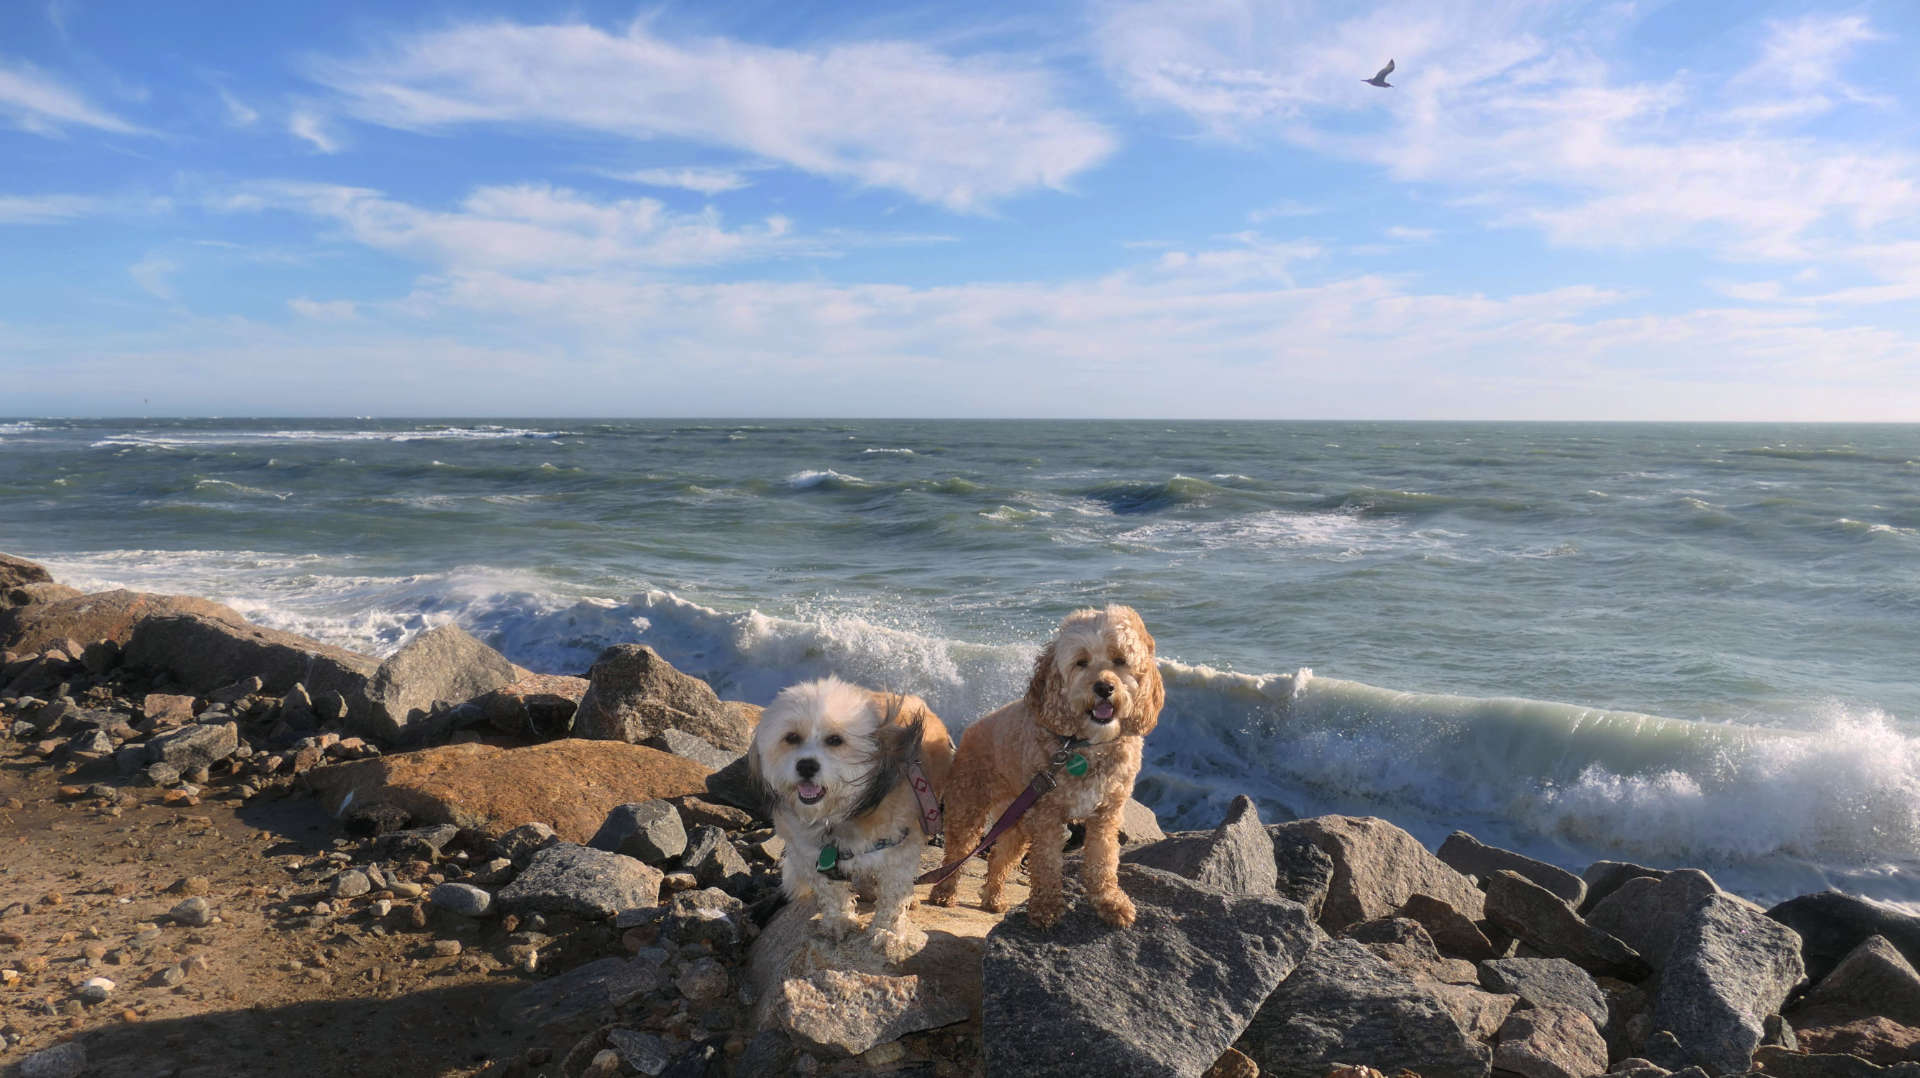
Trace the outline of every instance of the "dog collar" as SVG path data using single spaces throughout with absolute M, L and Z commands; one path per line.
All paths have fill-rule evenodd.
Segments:
M 1069 775 L 1075 777 L 1083 776 L 1089 768 L 1089 763 L 1085 755 L 1076 750 L 1087 746 L 1092 743 L 1086 739 L 1067 737 L 1062 740 L 1060 748 L 1056 750 L 1050 761 L 1052 770 L 1063 770 Z
M 843 862 L 902 844 L 906 842 L 910 833 L 908 829 L 903 829 L 898 836 L 890 839 L 884 838 L 877 841 L 865 850 L 855 854 L 842 854 L 836 842 L 830 841 L 822 847 L 816 863 L 816 871 L 835 879 L 845 879 L 844 870 L 840 867 Z

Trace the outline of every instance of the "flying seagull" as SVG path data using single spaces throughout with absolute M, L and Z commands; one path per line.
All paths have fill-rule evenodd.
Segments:
M 1374 77 L 1362 81 L 1377 87 L 1390 88 L 1392 84 L 1386 82 L 1386 77 L 1395 70 L 1395 62 L 1391 59 Z

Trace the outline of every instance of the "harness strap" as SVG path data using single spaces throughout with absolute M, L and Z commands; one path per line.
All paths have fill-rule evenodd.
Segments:
M 942 819 L 941 806 L 916 756 L 907 768 L 907 779 L 919 808 L 921 829 L 924 835 L 930 838 L 940 835 L 942 829 Z
M 1078 759 L 1084 773 L 1085 759 L 1071 750 L 1087 742 L 1065 737 L 1060 749 L 1054 753 L 1048 769 L 1037 773 L 1029 784 L 1009 805 L 974 849 L 968 853 L 918 877 L 914 884 L 938 884 L 959 870 L 967 860 L 986 851 L 1007 831 L 1014 827 L 1041 797 L 1059 784 L 1055 774 L 1059 769 L 1071 767 L 1071 761 Z

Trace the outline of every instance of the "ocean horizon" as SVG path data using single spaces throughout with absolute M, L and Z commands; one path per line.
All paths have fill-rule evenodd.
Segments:
M 1252 794 L 1267 820 L 1332 811 L 1390 817 L 1432 845 L 1454 828 L 1576 869 L 1598 857 L 1707 868 L 1727 887 L 1764 901 L 1829 886 L 1920 909 L 1920 681 L 1920 425 L 1397 421 L 262 418 L 0 420 L 0 549 L 46 564 L 63 584 L 189 593 L 228 603 L 259 622 L 380 655 L 433 625 L 455 622 L 533 670 L 579 673 L 609 644 L 642 641 L 728 696 L 763 703 L 789 682 L 826 673 L 923 695 L 956 729 L 1020 692 L 1035 649 L 1068 610 L 1115 601 L 1138 608 L 1158 640 L 1169 697 L 1138 791 L 1170 827 L 1211 827 L 1234 794 Z

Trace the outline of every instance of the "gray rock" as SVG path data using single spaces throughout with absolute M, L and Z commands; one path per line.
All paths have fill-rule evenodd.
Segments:
M 362 736 L 394 741 L 419 741 L 442 734 L 454 724 L 451 708 L 515 681 L 520 671 L 502 655 L 451 623 L 418 635 L 380 664 L 366 681 L 357 698 L 350 696 L 350 730 Z
M 183 772 L 202 767 L 208 767 L 233 755 L 240 743 L 237 724 L 229 723 L 197 723 L 154 737 L 149 743 L 149 760 L 158 763 L 165 763 Z
M 1602 860 L 1593 862 L 1581 875 L 1587 889 L 1585 897 L 1579 905 L 1579 912 L 1584 916 L 1599 902 L 1613 893 L 1628 880 L 1643 877 L 1658 880 L 1666 875 L 1664 871 L 1628 862 Z
M 1764 1034 L 1765 1019 L 1776 1012 L 1803 976 L 1799 937 L 1752 905 L 1726 894 L 1714 894 L 1701 903 L 1675 931 L 1653 999 L 1650 1017 L 1654 1030 L 1670 1032 L 1684 1054 L 1684 1064 L 1699 1064 L 1712 1073 L 1740 1073 L 1748 1068 Z M 1649 1053 L 1648 1057 L 1665 1065 L 1666 1060 Z
M 181 769 L 173 764 L 162 761 L 149 764 L 145 769 L 144 774 L 149 784 L 158 787 L 170 787 L 179 783 L 182 778 Z M 146 751 L 147 746 L 141 746 L 142 752 Z
M 1316 919 L 1320 918 L 1334 875 L 1334 861 L 1306 835 L 1279 830 L 1283 825 L 1275 824 L 1266 828 L 1272 843 L 1276 867 L 1275 891 L 1280 897 L 1301 903 Z
M 663 872 L 630 857 L 569 843 L 557 843 L 534 854 L 524 872 L 496 896 L 500 906 L 508 912 L 564 913 L 589 918 L 607 919 L 626 909 L 658 905 Z
M 721 951 L 737 948 L 745 942 L 745 905 L 741 900 L 717 888 L 705 888 L 676 893 L 669 902 L 661 924 L 660 937 L 682 946 L 705 945 Z
M 117 986 L 115 982 L 107 978 L 95 976 L 81 983 L 76 990 L 76 995 L 84 1002 L 94 1004 L 102 1003 L 109 998 Z
M 618 1055 L 623 1064 L 639 1074 L 655 1078 L 660 1075 L 671 1061 L 666 1044 L 659 1036 L 625 1028 L 616 1028 L 606 1031 L 607 1040 L 610 1046 Z
M 646 960 L 610 957 L 588 963 L 525 989 L 510 997 L 502 1009 L 502 1016 L 507 1022 L 524 1028 L 541 1029 L 569 1024 L 577 1020 L 601 1015 L 662 986 L 663 977 L 657 965 Z
M 1137 920 L 1130 929 L 1115 929 L 1101 921 L 1086 901 L 1073 902 L 1064 920 L 1043 932 L 1017 911 L 989 934 L 983 965 L 983 1036 L 988 1074 L 1109 1075 L 1194 1075 L 1206 1070 L 1235 1040 L 1261 1003 L 1323 934 L 1300 905 L 1269 895 L 1229 896 L 1155 869 L 1123 863 L 1119 882 L 1136 906 Z
M 101 755 L 112 753 L 115 749 L 114 741 L 103 731 L 97 728 L 86 729 L 75 735 L 68 742 L 69 751 L 74 754 Z
M 75 1040 L 35 1052 L 21 1062 L 19 1072 L 21 1078 L 79 1078 L 88 1068 L 88 1058 L 83 1045 Z
M 1566 960 L 1557 958 L 1505 958 L 1484 961 L 1479 964 L 1479 983 L 1490 991 L 1516 995 L 1534 1006 L 1553 1005 L 1573 1008 L 1586 1015 L 1598 1029 L 1608 1021 L 1609 1007 L 1605 994 L 1586 971 Z
M 1488 879 L 1498 870 L 1513 871 L 1551 892 L 1573 907 L 1578 907 L 1585 896 L 1586 884 L 1581 878 L 1559 867 L 1510 851 L 1482 843 L 1467 832 L 1457 831 L 1449 835 L 1436 852 L 1438 859 L 1464 874 Z
M 213 913 L 211 906 L 206 898 L 196 896 L 184 900 L 171 908 L 167 916 L 179 923 L 195 927 L 204 927 L 212 923 Z
M 1905 914 L 1835 891 L 1795 897 L 1768 910 L 1768 916 L 1794 930 L 1803 940 L 1803 957 L 1810 979 L 1823 980 L 1845 956 L 1871 936 L 1883 936 L 1912 964 L 1920 968 L 1920 917 Z
M 494 851 L 500 856 L 515 862 L 521 861 L 558 840 L 555 830 L 545 823 L 533 822 L 514 827 L 496 839 L 493 845 Z
M 731 986 L 731 981 L 726 966 L 717 958 L 709 956 L 698 958 L 687 964 L 674 982 L 684 998 L 696 1006 L 709 1006 L 719 1002 L 725 998 Z
M 622 854 L 658 866 L 687 852 L 688 836 L 677 809 L 666 801 L 654 800 L 615 806 L 589 843 L 592 847 Z
M 457 882 L 446 882 L 435 886 L 428 894 L 429 902 L 436 908 L 467 917 L 484 917 L 493 910 L 494 896 L 482 888 L 469 884 Z
M 1262 827 L 1253 800 L 1243 795 L 1235 798 L 1222 823 L 1212 832 L 1186 832 L 1127 850 L 1121 860 L 1175 873 L 1210 889 L 1234 895 L 1273 894 L 1278 878 L 1271 839 Z
M 1388 917 L 1347 926 L 1345 937 L 1362 944 L 1392 965 L 1418 979 L 1426 978 L 1445 983 L 1477 984 L 1477 970 L 1472 963 L 1443 957 L 1422 925 L 1412 919 Z
M 1330 931 L 1354 922 L 1387 916 L 1416 892 L 1437 897 L 1475 921 L 1483 916 L 1484 898 L 1469 880 L 1434 857 L 1409 833 L 1385 820 L 1369 817 L 1323 816 L 1273 825 L 1269 832 L 1305 836 L 1332 859 L 1334 868 L 1328 894 L 1318 919 Z
M 1335 1064 L 1360 1061 L 1389 1072 L 1401 1067 L 1414 1069 L 1425 1078 L 1486 1078 L 1491 1069 L 1490 1049 L 1465 1033 L 1446 1006 L 1408 975 L 1397 970 L 1356 942 L 1334 939 L 1317 945 L 1265 1002 L 1236 1046 L 1260 1065 L 1262 1075 L 1274 1078 L 1323 1078 Z
M 1488 881 L 1485 910 L 1488 921 L 1547 955 L 1565 958 L 1591 972 L 1631 981 L 1642 980 L 1652 971 L 1638 953 L 1624 942 L 1582 921 L 1572 908 L 1554 894 L 1518 874 L 1504 869 L 1496 871 Z
M 675 728 L 668 728 L 645 740 L 643 744 L 693 761 L 712 771 L 721 770 L 743 756 L 741 752 L 721 750 L 702 738 Z
M 744 755 L 739 759 L 706 777 L 705 786 L 708 797 L 722 804 L 744 810 L 757 819 L 768 819 L 765 789 L 752 780 L 747 759 Z
M 1827 1008 L 1860 1016 L 1878 1015 L 1907 1026 L 1920 1026 L 1920 975 L 1888 940 L 1876 935 L 1861 943 L 1807 994 L 1801 1005 L 1810 1008 Z
M 1472 986 L 1420 980 L 1422 987 L 1444 1006 L 1467 1035 L 1475 1040 L 1488 1041 L 1495 1037 L 1506 1018 L 1520 1001 L 1516 995 L 1489 992 Z
M 734 893 L 751 879 L 751 871 L 724 831 L 717 826 L 703 825 L 693 829 L 681 861 L 683 869 L 692 873 L 702 888 L 715 887 Z
M 349 869 L 340 873 L 333 879 L 330 890 L 334 898 L 351 898 L 363 896 L 373 889 L 372 881 L 363 870 Z
M 1765 1064 L 1761 1074 L 1768 1078 L 1920 1078 L 1920 1063 L 1906 1063 L 1883 1067 L 1851 1054 L 1829 1053 L 1798 1054 L 1776 1049 L 1762 1049 L 1756 1056 L 1756 1064 Z M 1681 1078 L 1687 1072 L 1676 1072 L 1674 1078 Z
M 215 688 L 206 693 L 207 698 L 216 705 L 225 705 L 232 704 L 249 696 L 262 692 L 264 685 L 263 679 L 257 675 L 251 675 Z
M 1678 929 L 1705 900 L 1722 892 L 1707 874 L 1695 869 L 1678 869 L 1657 877 L 1635 877 L 1624 880 L 1611 895 L 1594 905 L 1587 916 L 1588 925 L 1612 935 L 1636 950 L 1655 969 L 1661 968 Z
M 1605 1070 L 1608 1059 L 1605 1042 L 1589 1017 L 1577 1009 L 1550 1003 L 1512 1012 L 1499 1032 L 1499 1045 L 1494 1057 L 1494 1067 L 1531 1078 L 1591 1078 Z
M 379 836 L 375 844 L 376 855 L 382 859 L 396 861 L 419 860 L 431 862 L 437 860 L 445 847 L 457 837 L 460 829 L 451 823 L 388 832 Z
M 1424 927 L 1442 955 L 1474 962 L 1496 957 L 1494 946 L 1476 924 L 1442 901 L 1424 894 L 1413 894 L 1394 912 L 1394 916 L 1412 919 Z
M 721 748 L 744 753 L 750 742 L 752 725 L 738 709 L 724 705 L 705 682 L 682 673 L 645 645 L 615 645 L 602 653 L 591 668 L 588 688 L 574 716 L 573 736 L 599 740 L 617 740 L 640 744 L 670 728 L 691 734 Z
M 1667 1078 L 1672 1072 L 1666 1068 L 1646 1059 L 1637 1057 L 1627 1057 L 1616 1062 L 1606 1074 L 1607 1078 Z
M 278 695 L 301 683 L 316 697 L 328 691 L 357 692 L 379 666 L 378 660 L 293 634 L 198 614 L 164 614 L 144 618 L 135 625 L 123 653 L 123 663 L 128 667 L 167 674 L 191 691 L 204 694 L 230 684 L 236 675 L 260 677 L 261 689 Z
M 1159 841 L 1167 836 L 1160 826 L 1153 809 L 1133 798 L 1129 798 L 1122 806 L 1119 833 L 1119 840 L 1123 846 Z

